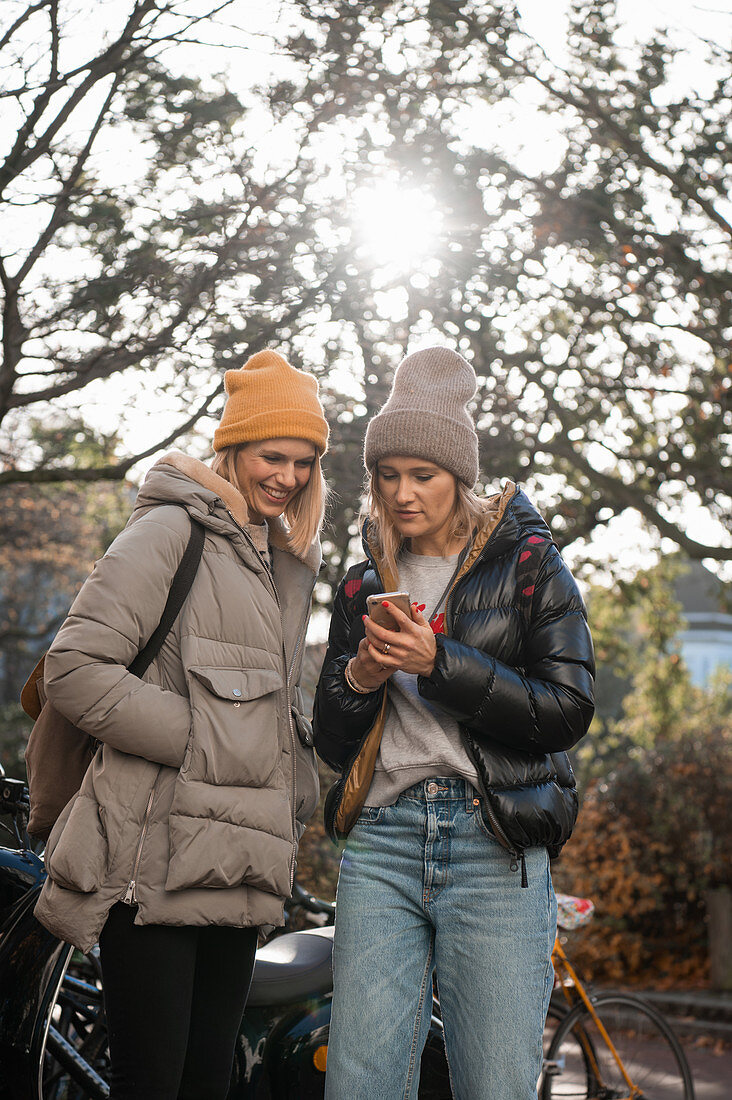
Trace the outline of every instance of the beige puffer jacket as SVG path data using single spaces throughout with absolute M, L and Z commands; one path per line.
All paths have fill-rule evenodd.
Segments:
M 96 942 L 111 905 L 123 899 L 138 902 L 137 924 L 265 926 L 282 924 L 283 900 L 290 892 L 299 835 L 318 803 L 317 773 L 309 725 L 299 712 L 299 681 L 304 639 L 321 547 L 314 543 L 305 562 L 288 551 L 282 523 L 270 524 L 271 574 L 242 526 L 249 522 L 244 498 L 227 482 L 197 460 L 175 452 L 154 465 L 141 488 L 132 517 L 84 585 L 45 659 L 45 692 L 59 711 L 103 743 L 74 799 L 67 805 L 53 830 L 46 849 L 47 879 L 35 911 L 40 921 L 55 934 L 86 951 Z M 190 534 L 190 516 L 207 528 L 203 555 L 188 598 L 155 661 L 140 681 L 126 668 L 157 625 Z

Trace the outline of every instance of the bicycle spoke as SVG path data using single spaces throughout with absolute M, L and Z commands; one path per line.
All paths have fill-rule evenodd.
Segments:
M 56 1000 L 51 1009 L 51 1022 L 45 1047 L 43 1083 L 43 1100 L 88 1100 L 108 1096 L 109 1090 L 105 1079 L 108 1073 L 107 1041 L 102 1002 L 100 979 L 95 958 L 75 954 L 60 987 Z
M 594 1007 L 617 1053 L 616 1060 L 596 1021 L 583 1006 L 573 1011 L 559 1026 L 549 1049 L 541 1100 L 679 1100 L 693 1100 L 693 1087 L 686 1059 L 673 1033 L 663 1019 L 652 1007 L 629 995 L 602 995 L 594 1000 Z M 625 1076 L 633 1083 L 631 1089 Z

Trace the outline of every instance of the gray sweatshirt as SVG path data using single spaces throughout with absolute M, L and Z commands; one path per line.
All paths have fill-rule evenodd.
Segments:
M 477 787 L 478 776 L 464 746 L 458 724 L 437 706 L 422 698 L 417 690 L 417 676 L 397 671 L 389 680 L 386 720 L 373 778 L 366 801 L 368 806 L 384 806 L 393 804 L 403 790 L 424 779 L 434 777 L 461 776 Z M 416 555 L 403 550 L 398 560 L 400 590 L 408 591 L 411 601 L 427 605 L 423 615 L 428 619 L 445 609 L 436 606 L 457 567 L 458 555 L 446 558 Z

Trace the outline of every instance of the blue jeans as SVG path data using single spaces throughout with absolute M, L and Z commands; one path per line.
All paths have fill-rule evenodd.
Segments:
M 326 1100 L 417 1100 L 421 1054 L 429 1030 L 433 975 L 436 971 L 454 1100 L 535 1100 L 542 1055 L 542 1033 L 553 980 L 551 954 L 556 928 L 556 905 L 545 848 L 526 850 L 528 888 L 521 888 L 521 874 L 510 870 L 511 857 L 497 842 L 483 818 L 475 790 L 461 778 L 426 780 L 406 790 L 392 807 L 365 808 L 348 839 L 340 867 L 334 947 L 334 994 L 326 1079 Z

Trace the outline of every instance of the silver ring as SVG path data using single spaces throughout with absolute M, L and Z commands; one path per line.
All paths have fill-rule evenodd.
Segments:
M 387 641 L 387 644 L 386 642 L 382 651 L 384 655 L 388 655 L 390 649 L 390 645 Z

